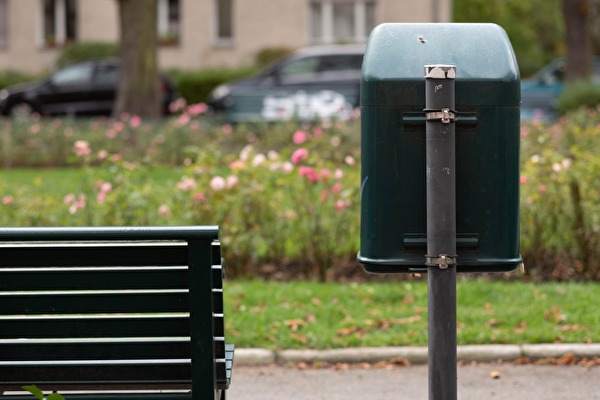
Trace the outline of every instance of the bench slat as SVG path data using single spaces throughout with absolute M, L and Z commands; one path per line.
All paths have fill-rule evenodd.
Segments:
M 71 318 L 64 316 L 16 317 L 0 317 L 0 338 L 5 339 L 32 338 L 45 338 L 49 337 L 66 338 L 101 337 L 144 337 L 185 336 L 190 334 L 190 320 L 188 315 L 183 314 L 161 315 L 154 315 L 126 316 L 107 315 L 89 316 L 75 316 Z
M 18 244 L 11 244 L 0 247 L 3 256 L 0 260 L 0 266 L 9 267 L 43 267 L 66 266 L 136 266 L 187 265 L 187 250 L 184 243 L 174 244 L 164 242 L 162 243 L 140 244 L 131 243 L 90 245 L 78 243 L 59 244 L 54 246 L 34 245 L 29 247 Z
M 45 267 L 33 268 L 0 268 L 0 291 L 65 290 L 138 289 L 183 288 L 187 289 L 188 273 L 187 266 L 138 266 L 136 267 L 86 267 L 78 268 L 74 267 L 50 268 Z
M 41 292 L 16 292 L 0 293 L 0 307 L 4 315 L 17 314 L 61 314 L 100 313 L 147 313 L 184 312 L 189 310 L 189 296 L 186 290 L 159 290 L 145 291 L 135 290 L 137 291 L 99 291 Z
M 0 361 L 56 360 L 85 359 L 155 359 L 184 358 L 190 355 L 190 338 L 160 338 L 162 341 L 153 341 L 148 338 L 129 338 L 137 340 L 124 341 L 120 338 L 110 338 L 111 342 L 104 341 L 96 340 L 79 341 L 75 339 L 50 342 L 50 340 L 37 342 L 33 340 L 10 340 L 0 340 Z M 229 352 L 222 336 L 214 338 L 215 359 L 226 358 Z
M 190 356 L 190 338 L 180 337 L 182 338 L 158 338 L 154 340 L 147 338 L 135 338 L 126 342 L 121 338 L 112 338 L 103 341 L 99 339 L 82 341 L 70 340 L 48 340 L 44 341 L 24 340 L 0 341 L 0 361 L 54 360 L 69 359 L 121 359 L 125 358 L 134 359 L 152 359 L 185 358 Z M 215 356 L 218 358 L 224 357 L 224 352 Z

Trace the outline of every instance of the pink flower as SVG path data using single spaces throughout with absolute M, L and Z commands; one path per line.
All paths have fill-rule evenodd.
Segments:
M 291 157 L 291 159 L 292 163 L 297 164 L 304 160 L 308 157 L 308 152 L 309 151 L 304 148 L 300 148 L 295 151 L 294 152 Z
M 331 171 L 329 169 L 325 168 L 324 168 L 320 170 L 319 174 L 321 178 L 326 179 L 330 177 L 331 175 Z
M 226 187 L 229 189 L 234 187 L 239 183 L 239 179 L 238 177 L 234 175 L 231 175 L 227 177 L 226 182 Z
M 528 178 L 525 176 L 521 176 L 520 179 L 520 183 L 522 184 L 526 184 L 528 182 Z
M 215 191 L 219 191 L 225 189 L 227 185 L 225 179 L 220 176 L 216 176 L 211 179 L 210 183 L 210 187 Z
M 169 110 L 171 113 L 175 113 L 181 110 L 186 107 L 186 103 L 185 99 L 180 97 L 175 101 L 170 103 L 169 106 Z
M 166 217 L 170 216 L 171 213 L 169 207 L 165 204 L 161 204 L 158 210 L 159 215 Z
M 101 161 L 106 159 L 108 156 L 108 152 L 105 150 L 101 150 L 98 152 L 97 159 Z
M 4 205 L 8 205 L 12 203 L 13 203 L 14 199 L 12 196 L 4 196 L 2 199 L 2 204 Z
M 343 200 L 341 199 L 336 201 L 335 206 L 337 211 L 342 211 L 344 210 L 352 204 L 351 200 L 349 199 L 345 199 Z
M 303 166 L 302 165 L 299 169 L 299 175 L 307 177 L 310 181 L 315 182 L 319 179 L 318 175 L 315 170 L 309 167 Z
M 309 137 L 307 132 L 301 130 L 297 130 L 293 135 L 293 142 L 298 145 L 302 144 L 307 141 Z
M 252 166 L 256 167 L 261 165 L 265 163 L 267 159 L 265 155 L 261 153 L 260 153 L 256 155 L 255 156 L 252 161 Z
M 342 190 L 342 184 L 340 183 L 335 183 L 332 187 L 331 191 L 336 194 L 340 193 Z
M 236 160 L 236 161 L 231 162 L 229 166 L 231 170 L 241 170 L 245 168 L 245 165 L 244 161 L 240 160 Z
M 285 161 L 281 166 L 282 171 L 287 174 L 291 173 L 293 171 L 293 167 L 294 168 L 292 163 Z
M 189 115 L 184 113 L 185 114 L 181 114 L 177 120 L 176 123 L 177 126 L 182 127 L 186 125 L 190 122 L 191 119 Z
M 122 121 L 115 121 L 113 124 L 113 129 L 117 132 L 121 132 L 124 130 L 125 126 Z
M 228 124 L 226 124 L 221 127 L 221 129 L 222 133 L 226 136 L 232 135 L 233 129 L 232 125 Z
M 86 157 L 90 155 L 91 154 L 91 150 L 89 144 L 89 142 L 82 140 L 76 140 L 74 144 L 74 151 L 77 157 Z
M 201 202 L 206 201 L 206 197 L 201 193 L 197 192 L 199 193 L 195 193 L 193 196 L 194 201 L 199 202 Z
M 140 116 L 136 115 L 133 115 L 129 121 L 131 127 L 134 128 L 138 128 L 141 124 L 142 120 Z
M 112 190 L 112 184 L 109 182 L 105 182 L 101 184 L 100 190 L 103 192 L 108 192 Z
M 176 188 L 183 191 L 189 191 L 195 189 L 197 185 L 196 182 L 193 178 L 186 177 L 184 176 L 181 181 L 176 184 Z
M 107 192 L 102 191 L 100 192 L 99 192 L 96 198 L 97 202 L 99 203 L 103 203 L 106 199 Z
M 69 205 L 69 213 L 74 214 L 78 211 L 85 208 L 86 204 L 86 199 L 85 195 L 81 194 L 80 193 L 77 197 L 73 194 L 69 194 L 65 196 L 64 200 L 65 204 Z
M 319 126 L 315 126 L 312 131 L 315 137 L 321 137 L 325 134 L 324 133 L 323 129 Z
M 206 113 L 208 110 L 208 106 L 204 103 L 196 103 L 198 104 L 193 104 L 188 107 L 187 109 L 188 113 L 192 115 L 193 116 Z
M 69 193 L 64 197 L 63 201 L 65 204 L 69 204 L 73 202 L 75 199 L 75 195 L 71 193 Z
M 41 130 L 41 129 L 40 125 L 36 123 L 30 126 L 30 131 L 32 134 L 36 134 L 40 132 Z

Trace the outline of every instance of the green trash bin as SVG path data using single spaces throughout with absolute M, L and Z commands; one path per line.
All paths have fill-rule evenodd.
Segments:
M 514 270 L 522 261 L 519 248 L 519 203 L 520 75 L 512 47 L 504 29 L 494 24 L 398 24 L 381 24 L 371 32 L 363 62 L 361 84 L 362 151 L 361 214 L 361 243 L 358 258 L 368 273 L 409 273 L 426 272 L 425 255 L 427 246 L 426 227 L 425 94 L 424 66 L 435 64 L 456 65 L 455 95 L 456 183 L 457 272 L 498 272 Z

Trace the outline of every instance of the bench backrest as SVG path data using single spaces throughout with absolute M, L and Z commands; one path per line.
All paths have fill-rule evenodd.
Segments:
M 232 349 L 225 345 L 222 288 L 222 270 L 217 227 L 117 227 L 89 228 L 0 228 L 0 390 L 19 390 L 22 386 L 34 384 L 43 390 L 98 389 L 192 389 L 193 399 L 216 399 L 229 383 Z

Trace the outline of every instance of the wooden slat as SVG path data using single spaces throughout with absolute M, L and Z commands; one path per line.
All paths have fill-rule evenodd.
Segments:
M 37 244 L 25 246 L 18 244 L 0 247 L 1 256 L 0 261 L 0 266 L 9 267 L 50 267 L 73 266 L 152 266 L 187 265 L 187 250 L 184 244 L 171 244 L 167 243 L 149 244 L 124 243 L 118 244 L 92 244 L 70 243 L 69 244 L 41 245 Z
M 190 356 L 190 337 L 160 338 L 132 338 L 126 339 L 113 337 L 104 339 L 99 338 L 82 340 L 70 339 L 51 339 L 25 340 L 21 339 L 9 340 L 0 340 L 0 361 L 20 361 L 84 359 L 150 359 L 185 358 Z M 225 357 L 225 344 L 218 357 Z
M 101 313 L 150 313 L 185 312 L 189 311 L 189 298 L 187 290 L 179 289 L 175 290 L 143 290 L 121 291 L 73 291 L 9 292 L 0 293 L 0 308 L 4 315 L 39 314 L 73 314 L 90 313 L 94 314 Z
M 70 386 L 87 387 L 99 386 L 110 387 L 118 386 L 119 384 L 136 385 L 143 387 L 157 386 L 162 387 L 189 385 L 191 381 L 191 363 L 187 360 L 177 360 L 172 363 L 163 362 L 157 363 L 152 363 L 148 360 L 142 360 L 138 363 L 134 363 L 130 360 L 120 364 L 116 362 L 94 365 L 90 363 L 78 362 L 58 364 L 54 366 L 41 363 L 24 366 L 0 364 L 0 376 L 5 383 L 2 387 L 11 387 L 15 390 L 33 382 L 41 386 L 51 383 L 55 383 L 55 387 L 59 387 L 63 390 L 67 390 Z
M 68 290 L 136 289 L 187 288 L 188 271 L 187 266 L 166 266 L 158 267 L 148 266 L 126 267 L 84 267 L 80 268 L 74 267 L 47 268 L 0 268 L 0 291 Z
M 174 336 L 185 336 L 190 334 L 190 323 L 189 316 L 180 314 L 168 315 L 157 315 L 151 314 L 136 317 L 132 316 L 109 315 L 103 316 L 83 316 L 66 317 L 62 316 L 16 317 L 0 317 L 0 338 L 5 339 L 32 338 L 74 338 L 97 337 L 140 337 L 151 336 L 155 337 Z

